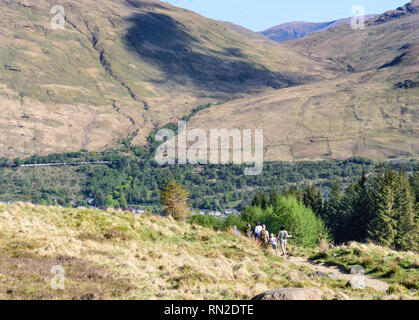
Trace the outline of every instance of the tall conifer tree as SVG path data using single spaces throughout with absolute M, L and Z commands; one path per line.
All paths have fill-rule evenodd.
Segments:
M 340 207 L 342 198 L 342 194 L 339 186 L 337 182 L 335 182 L 332 186 L 329 196 L 326 202 L 326 214 L 325 221 L 327 225 L 330 229 L 334 237 L 336 232 L 339 228 L 339 219 L 338 221 Z
M 414 196 L 409 181 L 406 176 L 404 168 L 402 168 L 397 178 L 397 186 L 395 194 L 395 212 L 396 226 L 395 247 L 399 250 L 411 250 L 418 247 L 418 227 L 415 218 L 415 209 Z
M 373 215 L 367 229 L 369 239 L 380 245 L 391 247 L 394 243 L 396 232 L 395 209 L 394 211 L 395 201 L 395 191 L 396 174 L 389 165 L 384 172 L 381 164 L 375 171 L 375 175 L 373 181 L 373 188 L 372 192 L 373 204 Z

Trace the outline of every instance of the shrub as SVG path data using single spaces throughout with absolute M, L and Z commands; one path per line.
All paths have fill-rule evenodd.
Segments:
M 325 239 L 321 239 L 320 241 L 319 248 L 320 246 L 320 251 L 326 253 L 328 252 L 329 248 L 329 244 Z
M 243 232 L 246 230 L 246 223 L 237 216 L 233 214 L 230 214 L 226 219 L 224 223 L 224 229 L 227 230 L 235 226 L 237 227 L 237 229 Z
M 406 293 L 407 291 L 407 289 L 403 286 L 399 284 L 394 284 L 390 286 L 387 291 L 388 294 L 393 294 Z
M 414 289 L 418 290 L 419 288 L 419 275 L 409 275 L 403 279 L 402 283 L 406 288 L 410 289 Z
M 282 225 L 285 225 L 289 233 L 293 236 L 292 240 L 295 244 L 306 247 L 315 247 L 322 240 L 327 241 L 329 238 L 328 232 L 322 220 L 315 215 L 311 209 L 307 208 L 302 204 L 293 196 L 279 198 L 276 208 L 268 207 L 264 210 L 254 207 L 248 209 L 247 215 L 254 217 L 266 225 L 270 233 L 278 233 Z
M 199 225 L 203 227 L 212 228 L 215 230 L 223 228 L 224 223 L 221 219 L 206 215 L 197 214 L 190 217 L 190 223 Z

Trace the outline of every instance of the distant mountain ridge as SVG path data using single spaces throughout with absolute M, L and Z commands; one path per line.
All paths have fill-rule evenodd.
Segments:
M 266 36 L 270 39 L 279 42 L 298 39 L 310 34 L 323 31 L 333 27 L 336 27 L 345 24 L 350 24 L 352 18 L 345 18 L 327 22 L 319 22 L 319 23 L 299 21 L 291 22 L 278 25 L 261 32 L 260 33 Z M 370 19 L 378 15 L 373 14 L 371 15 L 366 15 L 366 20 Z

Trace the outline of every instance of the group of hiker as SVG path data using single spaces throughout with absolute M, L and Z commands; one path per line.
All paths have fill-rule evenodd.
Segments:
M 252 227 L 249 223 L 247 230 L 247 236 L 252 239 L 253 239 L 263 246 L 266 250 L 271 243 L 273 249 L 274 249 L 276 254 L 278 254 L 278 242 L 281 244 L 282 256 L 287 256 L 287 250 L 286 252 L 287 243 L 287 239 L 292 237 L 286 230 L 284 225 L 279 232 L 277 238 L 273 233 L 269 234 L 268 230 L 267 230 L 265 225 L 261 225 L 258 221 L 253 231 L 252 232 Z

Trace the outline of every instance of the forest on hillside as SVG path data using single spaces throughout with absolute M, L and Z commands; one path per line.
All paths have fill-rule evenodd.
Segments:
M 160 197 L 159 191 L 167 180 L 173 177 L 191 191 L 190 204 L 195 209 L 218 210 L 232 208 L 242 209 L 248 204 L 253 194 L 260 190 L 268 192 L 275 188 L 286 188 L 290 186 L 300 189 L 308 185 L 315 185 L 323 195 L 327 195 L 335 182 L 343 189 L 358 178 L 363 172 L 370 173 L 374 167 L 374 162 L 368 159 L 356 158 L 341 161 L 337 160 L 327 160 L 316 162 L 265 162 L 262 174 L 257 176 L 244 176 L 244 165 L 185 165 L 163 166 L 158 165 L 151 156 L 152 152 L 143 148 L 129 148 L 98 153 L 92 153 L 84 151 L 64 154 L 55 154 L 47 156 L 35 156 L 25 159 L 0 159 L 0 201 L 25 201 L 42 204 L 58 204 L 66 206 L 74 206 L 87 205 L 87 199 L 94 199 L 94 206 L 129 208 L 127 207 L 145 207 L 153 211 L 159 210 Z M 23 164 L 82 162 L 109 161 L 108 165 L 87 165 L 59 167 L 18 167 Z M 403 165 L 410 175 L 418 166 L 416 161 L 391 161 L 391 165 L 396 169 Z
M 317 218 L 321 220 L 328 231 L 328 235 L 334 243 L 343 243 L 354 241 L 363 242 L 370 241 L 382 246 L 390 247 L 399 250 L 419 250 L 419 172 L 415 171 L 409 178 L 403 167 L 396 171 L 390 166 L 377 165 L 369 176 L 363 174 L 342 192 L 338 184 L 334 183 L 329 193 L 324 197 L 314 185 L 305 187 L 301 189 L 292 188 L 286 189 L 281 192 L 274 190 L 268 195 L 263 192 L 257 193 L 254 197 L 250 206 L 246 208 L 242 216 L 243 225 L 259 221 L 274 229 L 279 230 L 279 225 L 286 224 L 294 232 L 305 238 L 309 234 L 318 236 L 311 241 L 313 245 L 318 243 L 321 237 L 326 238 L 323 229 L 323 225 L 319 228 L 315 219 L 310 221 L 306 218 L 301 218 L 291 221 L 285 219 L 287 213 L 293 216 L 297 213 L 307 209 L 311 210 Z M 286 206 L 293 199 L 301 205 L 299 208 L 295 203 L 293 210 Z

